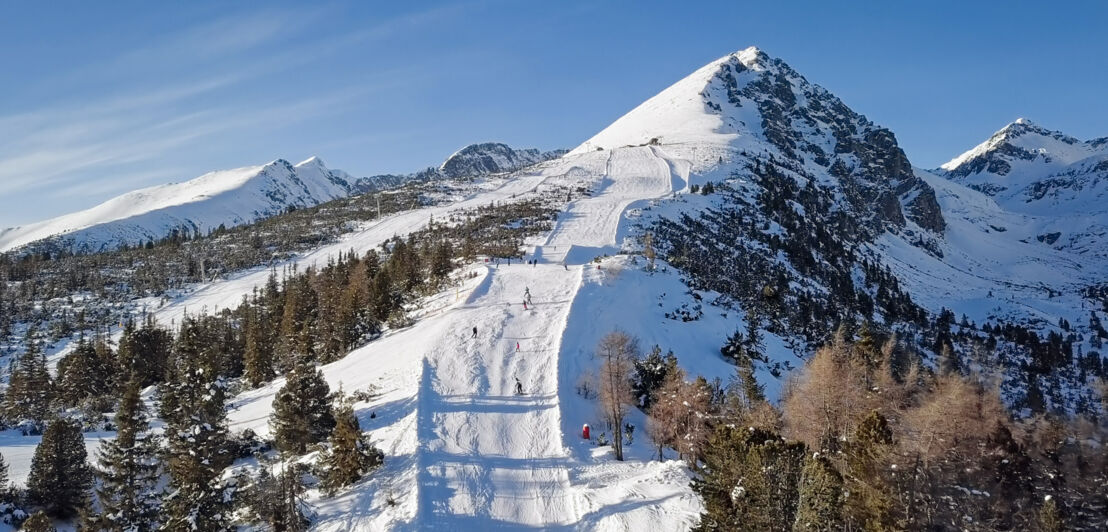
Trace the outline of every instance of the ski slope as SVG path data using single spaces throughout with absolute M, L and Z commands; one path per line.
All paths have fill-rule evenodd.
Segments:
M 580 440 L 576 432 L 562 429 L 596 421 L 595 403 L 574 401 L 567 414 L 561 400 L 574 396 L 576 381 L 561 376 L 595 364 L 590 349 L 562 348 L 572 308 L 592 305 L 578 300 L 578 289 L 595 276 L 594 256 L 617 251 L 630 230 L 629 209 L 686 187 L 688 162 L 670 158 L 657 147 L 632 147 L 572 156 L 543 165 L 453 204 L 395 214 L 369 225 L 336 243 L 294 259 L 301 268 L 343 251 L 373 249 L 386 239 L 422 228 L 431 216 L 444 218 L 453 210 L 524 197 L 554 183 L 579 183 L 591 188 L 591 195 L 571 201 L 549 235 L 528 251 L 539 263 L 471 267 L 479 275 L 425 302 L 415 326 L 390 333 L 322 369 L 333 389 L 378 391 L 372 400 L 355 405 L 360 421 L 386 455 L 386 466 L 370 479 L 331 499 L 313 494 L 317 530 L 469 530 L 514 529 L 620 530 L 653 524 L 662 516 L 675 520 L 667 528 L 687 528 L 699 511 L 699 503 L 688 491 L 688 474 L 680 462 L 650 462 L 652 449 L 641 431 L 639 444 L 629 446 L 630 461 L 614 464 L 608 447 L 594 447 Z M 269 276 L 268 269 L 259 269 L 232 279 L 214 283 L 154 312 L 160 322 L 178 319 L 184 311 L 211 311 L 234 305 Z M 273 398 L 284 382 L 280 379 L 261 389 L 246 392 L 234 400 L 230 417 L 234 431 L 250 428 L 265 437 Z M 613 313 L 605 323 L 616 329 L 622 315 Z M 529 289 L 534 305 L 524 309 L 523 301 Z M 516 378 L 526 393 L 515 395 Z

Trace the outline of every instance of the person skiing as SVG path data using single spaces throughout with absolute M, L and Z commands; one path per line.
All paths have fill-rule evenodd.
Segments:
M 477 328 L 475 325 L 472 330 L 472 338 L 476 338 L 477 336 Z
M 522 384 L 519 380 L 517 376 L 515 379 L 515 391 L 516 395 L 523 395 L 523 391 Z
M 520 350 L 520 346 L 519 342 L 517 342 L 516 347 L 516 351 L 519 352 Z

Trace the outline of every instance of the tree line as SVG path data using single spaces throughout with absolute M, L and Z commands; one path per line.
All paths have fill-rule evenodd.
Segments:
M 887 331 L 867 324 L 854 328 L 842 327 L 788 381 L 779 405 L 769 403 L 751 369 L 753 361 L 764 357 L 759 339 L 748 340 L 749 332 L 732 336 L 720 353 L 737 364 L 735 373 L 728 383 L 685 375 L 672 352 L 663 355 L 659 346 L 642 356 L 634 338 L 617 330 L 598 344 L 600 403 L 609 426 L 621 427 L 630 408 L 640 408 L 648 415 L 647 431 L 661 459 L 671 450 L 694 470 L 693 488 L 705 506 L 696 530 L 1095 530 L 1108 519 L 1108 502 L 1102 497 L 1108 482 L 1108 459 L 1102 447 L 1108 436 L 1103 419 L 1042 413 L 1028 417 L 1014 415 L 990 380 L 976 372 L 926 364 L 923 355 Z M 622 460 L 621 437 L 612 439 L 617 458 Z

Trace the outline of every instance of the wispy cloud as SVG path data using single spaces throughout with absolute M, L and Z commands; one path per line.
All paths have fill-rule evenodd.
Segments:
M 231 15 L 176 31 L 139 49 L 104 58 L 43 79 L 27 81 L 33 86 L 75 87 L 31 109 L 0 116 L 0 226 L 31 220 L 4 219 L 5 204 L 27 197 L 78 198 L 88 194 L 98 197 L 172 179 L 190 179 L 169 156 L 193 149 L 202 155 L 206 143 L 252 131 L 260 136 L 310 120 L 343 113 L 377 90 L 404 83 L 415 83 L 427 73 L 416 64 L 394 72 L 373 72 L 373 76 L 319 87 L 303 93 L 265 90 L 264 86 L 297 69 L 326 56 L 400 35 L 454 16 L 471 4 L 456 4 L 403 15 L 344 33 L 318 31 L 331 8 L 316 8 Z

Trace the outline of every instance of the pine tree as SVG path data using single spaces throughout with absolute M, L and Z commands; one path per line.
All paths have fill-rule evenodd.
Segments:
M 894 442 L 891 430 L 885 417 L 877 411 L 872 411 L 858 425 L 851 440 L 846 447 L 846 470 L 848 474 L 845 487 L 851 494 L 845 507 L 847 521 L 855 526 L 862 526 L 867 530 L 895 530 L 891 509 L 891 489 L 888 488 L 884 474 L 887 469 L 888 456 Z
M 745 356 L 745 338 L 741 331 L 736 330 L 727 340 L 724 346 L 720 350 L 723 357 L 729 361 L 737 362 Z
M 323 458 L 324 472 L 322 485 L 325 490 L 332 493 L 359 480 L 366 474 L 383 463 L 383 453 L 374 447 L 363 433 L 352 406 L 346 398 L 339 398 L 335 410 L 336 424 L 329 440 L 330 448 Z
M 32 341 L 25 352 L 17 359 L 11 372 L 8 388 L 4 397 L 4 416 L 10 422 L 15 423 L 25 420 L 31 420 L 40 424 L 46 419 L 52 397 L 52 385 L 43 354 L 36 341 Z
M 63 358 L 58 364 L 55 390 L 56 400 L 65 407 L 71 407 L 78 406 L 84 399 L 106 395 L 110 390 L 110 375 L 111 369 L 97 352 L 96 346 L 82 338 L 74 351 Z
M 256 388 L 267 382 L 271 381 L 276 375 L 274 365 L 274 356 L 272 345 L 266 341 L 263 319 L 257 305 L 250 305 L 246 312 L 246 321 L 244 326 L 245 346 L 244 360 L 245 370 L 244 377 L 251 386 Z
M 231 462 L 227 438 L 225 403 L 226 390 L 224 381 L 207 371 L 196 357 L 176 353 L 171 364 L 171 378 L 159 389 L 161 417 L 166 421 L 167 464 L 170 475 L 169 491 L 165 501 L 164 528 L 171 530 L 188 530 L 211 531 L 230 530 L 230 507 L 226 490 L 220 479 L 222 472 Z
M 28 495 L 31 502 L 43 508 L 46 513 L 53 517 L 65 519 L 75 516 L 83 504 L 92 480 L 92 474 L 87 462 L 87 454 L 81 427 L 77 422 L 65 419 L 55 419 L 48 424 L 40 443 L 35 450 L 27 483 Z
M 654 247 L 654 242 L 652 233 L 648 232 L 643 236 L 643 254 L 647 261 L 647 271 L 653 272 L 655 268 L 656 254 Z
M 634 361 L 635 374 L 634 393 L 642 407 L 645 411 L 649 411 L 655 401 L 657 392 L 666 380 L 668 375 L 677 369 L 677 361 L 672 351 L 663 356 L 660 347 L 655 345 L 646 357 Z
M 278 483 L 279 511 L 270 523 L 275 531 L 296 532 L 303 532 L 307 530 L 308 521 L 301 511 L 299 498 L 303 488 L 300 479 L 299 469 L 294 464 L 285 468 L 277 479 Z
M 1044 532 L 1062 532 L 1065 528 L 1056 503 L 1053 497 L 1047 495 L 1039 511 L 1038 518 L 1040 529 Z
M 10 484 L 9 467 L 5 459 L 1 453 L 0 455 L 0 502 L 7 502 L 6 498 L 9 493 L 11 488 Z
M 692 485 L 694 491 L 700 496 L 705 508 L 699 524 L 694 530 L 701 531 L 732 530 L 781 530 L 795 521 L 798 501 L 798 488 L 805 451 L 803 443 L 785 442 L 775 434 L 759 429 L 720 425 L 710 438 L 703 457 L 704 467 L 700 478 L 694 479 Z
M 142 401 L 138 381 L 132 381 L 125 389 L 115 419 L 118 428 L 116 439 L 102 443 L 99 454 L 99 469 L 97 473 L 100 483 L 96 490 L 105 520 L 100 529 L 116 532 L 142 532 L 157 529 L 160 504 L 158 489 L 160 466 L 158 458 L 159 446 L 156 436 L 150 433 L 145 406 Z
M 303 454 L 310 444 L 323 441 L 335 426 L 330 400 L 330 389 L 320 370 L 315 367 L 302 356 L 288 375 L 286 383 L 278 392 L 273 402 L 273 412 L 270 421 L 277 447 L 282 451 L 297 454 Z
M 825 458 L 816 453 L 807 458 L 801 476 L 799 490 L 799 501 L 796 520 L 793 526 L 794 532 L 807 531 L 836 532 L 843 529 L 842 511 L 843 499 L 843 482 L 841 476 Z
M 158 326 L 151 315 L 144 320 L 142 328 L 136 329 L 131 321 L 127 323 L 120 341 L 116 358 L 118 367 L 118 374 L 122 376 L 122 383 L 128 382 L 133 374 L 143 387 L 161 382 L 165 379 L 173 341 L 171 332 Z
M 45 512 L 40 510 L 31 515 L 23 524 L 20 530 L 24 532 L 57 532 L 50 517 Z

